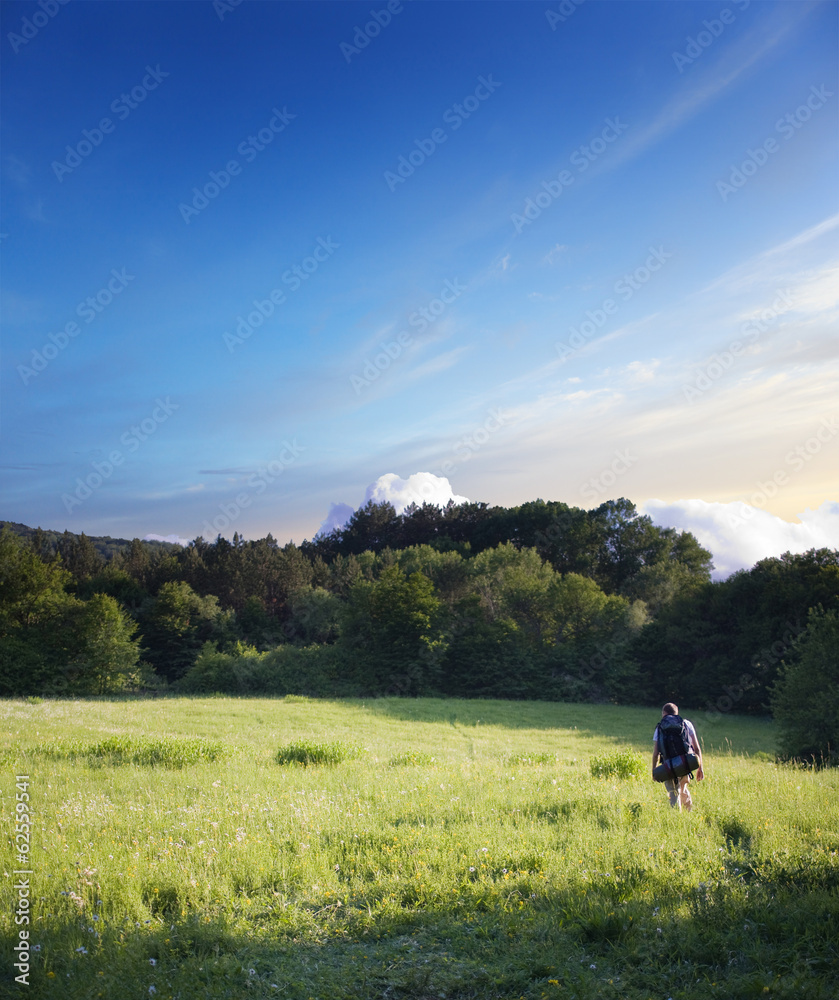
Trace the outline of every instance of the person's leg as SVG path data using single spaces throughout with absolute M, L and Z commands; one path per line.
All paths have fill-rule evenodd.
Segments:
M 667 779 L 665 782 L 665 787 L 669 795 L 670 803 L 671 807 L 675 807 L 680 804 L 680 795 L 677 789 L 677 782 L 673 779 Z
M 680 779 L 679 799 L 680 803 L 680 808 L 684 808 L 687 812 L 692 809 L 692 800 L 689 787 L 690 783 L 690 775 L 686 775 Z

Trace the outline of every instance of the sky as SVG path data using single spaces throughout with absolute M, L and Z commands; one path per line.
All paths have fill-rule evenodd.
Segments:
M 511 506 L 539 498 L 590 508 L 626 496 L 657 523 L 692 531 L 714 554 L 717 577 L 773 554 L 839 544 L 839 128 L 839 8 L 834 0 L 674 2 L 330 2 L 6 0 L 1 6 L 0 339 L 0 518 L 48 528 L 127 538 L 264 537 L 299 542 L 344 520 L 366 500 L 468 500 Z

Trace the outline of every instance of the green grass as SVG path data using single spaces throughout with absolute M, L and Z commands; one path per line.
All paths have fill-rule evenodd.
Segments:
M 293 764 L 312 765 L 337 764 L 344 761 L 357 759 L 364 753 L 363 748 L 357 744 L 339 740 L 328 742 L 319 742 L 314 740 L 298 739 L 281 747 L 274 758 L 279 765 Z
M 764 998 L 826 1000 L 836 995 L 839 930 L 839 773 L 775 765 L 772 724 L 727 716 L 713 726 L 689 710 L 703 743 L 707 780 L 693 784 L 694 811 L 679 815 L 648 774 L 656 710 L 518 702 L 380 699 L 372 702 L 214 698 L 0 702 L 1 729 L 9 733 L 0 780 L 4 895 L 0 921 L 7 939 L 16 940 L 13 905 L 15 774 L 29 774 L 32 812 L 33 975 L 18 995 L 59 1000 L 277 997 L 322 1000 L 431 1000 L 483 1000 Z M 363 747 L 363 755 L 324 766 L 277 766 L 279 746 Z M 193 740 L 217 749 L 175 766 L 142 758 L 141 747 L 185 748 Z M 8 947 L 0 987 L 16 995 Z M 647 763 L 639 776 L 627 764 L 638 757 Z
M 607 778 L 614 777 L 623 779 L 642 776 L 646 771 L 648 767 L 647 761 L 639 754 L 630 750 L 613 750 L 606 753 L 593 756 L 590 761 L 590 773 L 595 777 Z
M 91 744 L 77 739 L 43 744 L 32 748 L 31 755 L 59 759 L 80 760 L 114 766 L 130 764 L 174 768 L 180 768 L 203 761 L 212 762 L 225 759 L 235 754 L 234 747 L 218 741 L 211 741 L 204 738 L 140 737 L 112 736 Z

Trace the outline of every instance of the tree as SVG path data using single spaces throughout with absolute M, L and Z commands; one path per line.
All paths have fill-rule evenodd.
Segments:
M 63 564 L 77 581 L 83 581 L 98 573 L 103 567 L 104 563 L 90 538 L 83 533 L 77 536 L 66 530 L 58 543 L 58 550 L 61 556 Z
M 368 550 L 377 551 L 389 545 L 397 544 L 400 531 L 400 525 L 393 505 L 388 502 L 377 503 L 371 500 L 354 512 L 341 532 L 340 551 L 344 554 L 358 554 Z
M 72 625 L 77 649 L 75 656 L 67 663 L 65 670 L 69 690 L 75 693 L 92 694 L 105 694 L 123 690 L 130 686 L 137 678 L 135 669 L 139 658 L 139 641 L 133 638 L 137 626 L 112 596 L 95 593 L 89 600 L 76 609 Z
M 402 570 L 395 566 L 386 569 L 377 581 L 358 580 L 351 589 L 342 626 L 340 645 L 348 675 L 367 692 L 412 695 L 428 694 L 436 690 L 440 659 L 436 652 L 443 644 L 440 600 L 434 595 L 432 583 L 419 572 L 406 577 Z
M 59 556 L 46 562 L 16 534 L 5 525 L 0 533 L 0 693 L 11 695 L 42 693 L 50 687 L 56 670 L 63 660 L 70 641 L 66 628 L 68 611 L 80 603 L 66 591 L 72 580 L 71 574 L 62 568 Z
M 164 583 L 157 596 L 146 603 L 139 616 L 139 621 L 142 632 L 143 654 L 158 674 L 171 682 L 183 676 L 194 663 L 204 643 L 210 641 L 225 644 L 233 641 L 232 614 L 224 612 L 215 596 L 200 597 L 185 581 Z
M 322 644 L 330 644 L 335 642 L 339 635 L 342 610 L 342 601 L 335 595 L 321 587 L 305 587 L 295 592 L 290 599 L 291 615 L 284 627 L 285 634 L 294 642 L 301 645 Z
M 824 611 L 820 606 L 810 610 L 806 629 L 793 643 L 793 655 L 785 661 L 771 693 L 773 713 L 780 732 L 780 750 L 785 757 L 808 759 L 817 762 L 839 762 L 839 661 L 836 654 L 839 649 L 839 610 Z

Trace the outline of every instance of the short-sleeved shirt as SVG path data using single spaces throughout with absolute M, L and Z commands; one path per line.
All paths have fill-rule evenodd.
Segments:
M 685 719 L 684 722 L 687 733 L 690 746 L 694 753 L 700 754 L 700 750 L 697 735 L 692 723 L 688 720 Z M 655 729 L 653 738 L 656 745 L 658 745 L 659 725 L 657 725 Z

